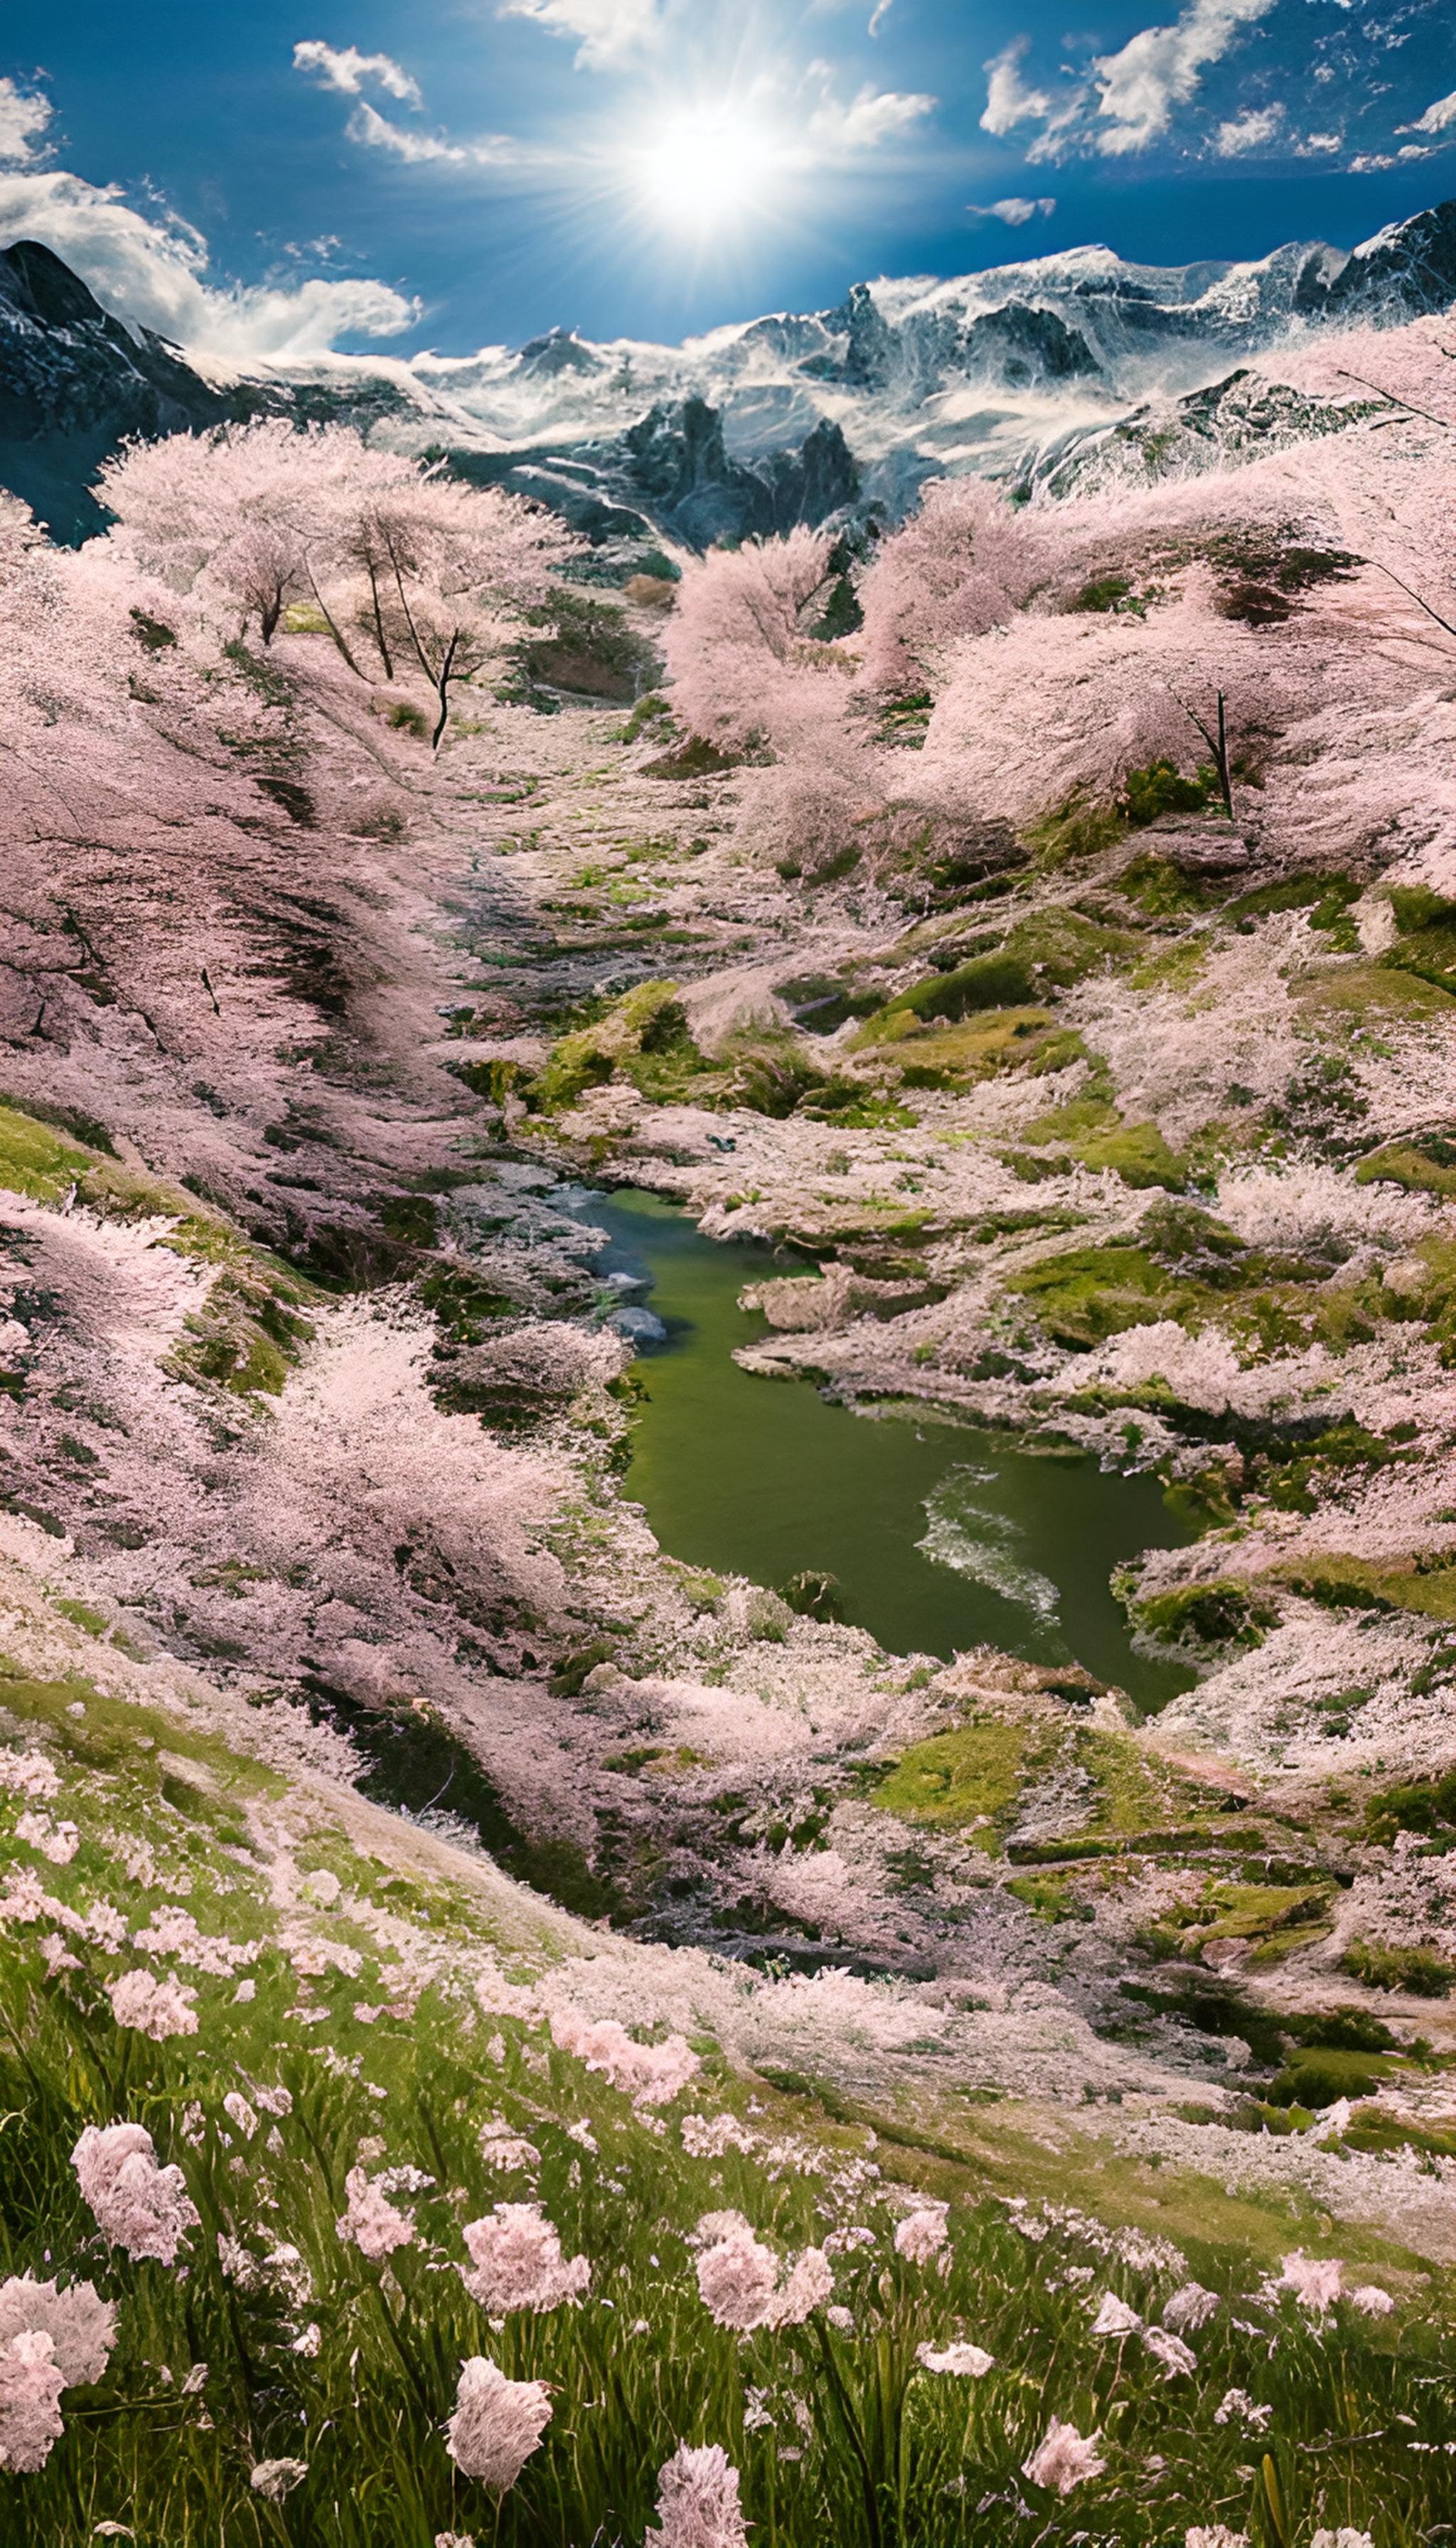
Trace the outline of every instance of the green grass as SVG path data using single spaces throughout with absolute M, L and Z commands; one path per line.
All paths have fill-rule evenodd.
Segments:
M 194 1972 L 200 2032 L 158 2046 L 113 2023 L 102 1985 L 144 1956 L 64 1930 L 75 1962 L 46 1977 L 36 1925 L 0 1928 L 0 2270 L 89 2278 L 119 2307 L 120 2340 L 102 2383 L 64 2395 L 65 2433 L 40 2473 L 0 2476 L 0 2536 L 13 2548 L 68 2548 L 127 2533 L 146 2548 L 428 2548 L 445 2531 L 502 2548 L 638 2547 L 653 2516 L 656 2472 L 680 2440 L 722 2443 L 739 2470 L 755 2548 L 1003 2548 L 1098 2537 L 1139 2548 L 1175 2548 L 1189 2524 L 1223 2519 L 1267 2548 L 1304 2548 L 1316 2523 L 1373 2526 L 1378 2548 L 1415 2548 L 1444 2516 L 1449 2480 L 1434 2445 L 1450 2424 L 1445 2283 L 1389 2259 L 1382 2270 L 1403 2307 L 1386 2322 L 1338 2308 L 1320 2324 L 1249 2284 L 1301 2232 L 1173 2170 L 1159 2173 L 1072 2132 L 1055 2162 L 1017 2118 L 972 2108 L 965 2131 L 855 2108 L 785 2072 L 781 2091 L 734 2075 L 705 2038 L 699 2079 L 656 2118 L 554 2045 L 539 2016 L 478 2006 L 470 1983 L 483 1947 L 541 1967 L 549 1919 L 462 1862 L 389 1839 L 379 1817 L 353 1838 L 317 1804 L 290 1816 L 310 1935 L 361 1959 L 358 1972 L 295 1970 L 301 1901 L 273 1877 L 285 1781 L 183 1718 L 99 1694 L 83 1681 L 0 1683 L 0 1743 L 40 1745 L 54 1762 L 82 1846 L 64 1868 L 6 1844 L 68 1911 L 110 1900 L 134 1931 L 179 1896 L 205 1934 L 252 1944 L 252 1999 L 237 2000 L 235 1976 Z M 829 2240 L 839 2318 L 740 2338 L 713 2323 L 697 2296 L 692 2238 L 701 2216 L 732 2206 L 783 2256 Z M 106 2247 L 80 2199 L 68 2155 L 85 2124 L 140 2121 L 202 2216 L 175 2270 Z M 593 2272 L 583 2304 L 490 2325 L 462 2288 L 463 2227 L 500 2201 L 536 2200 Z M 479 2352 L 549 2386 L 554 2412 L 542 2446 L 501 2503 L 454 2471 L 442 2439 L 461 2360 Z M 1167 2383 L 1146 2348 L 1093 2339 L 1089 2318 L 1106 2288 L 1151 2319 L 1190 2269 L 1222 2297 L 1188 2374 Z M 360 2146 L 423 2179 L 393 2199 L 414 2219 L 416 2242 L 374 2264 L 334 2231 Z M 1101 2435 L 1106 2472 L 1062 2501 L 1020 2474 L 1053 2414 Z M 898 2258 L 891 2231 L 918 2184 L 951 2202 L 950 2272 Z M 386 1978 L 406 1931 L 438 1947 L 433 1979 L 366 2025 L 353 2006 L 399 1995 Z M 915 2353 L 964 2335 L 995 2356 L 979 2382 L 922 2372 Z M 704 2153 L 683 2144 L 682 2110 L 729 2115 L 751 2146 Z M 500 2172 L 485 2162 L 480 2131 L 496 2121 L 535 2146 L 538 2164 Z M 273 2505 L 248 2485 L 258 2460 L 288 2457 L 307 2463 L 298 2489 Z M 1229 2387 L 1271 2408 L 1265 2435 L 1214 2420 Z M 290 2107 L 249 2132 L 223 2100 L 282 2088 Z M 1017 1878 L 1029 1908 L 1053 1922 L 1066 1907 L 1059 1876 Z M 1003 1793 L 1014 1763 L 981 1743 L 980 1793 Z M 1278 2471 L 1290 2527 L 1270 2528 L 1263 2453 Z M 224 2267 L 220 2236 L 254 2259 L 249 2288 Z M 144 1837 L 162 1881 L 120 1862 Z M 1034 2197 L 1030 2239 L 1003 2197 Z M 1096 2212 L 1066 2208 L 1075 2179 L 1092 2189 Z M 1347 2062 L 1389 2067 L 1389 2055 L 1354 2046 Z

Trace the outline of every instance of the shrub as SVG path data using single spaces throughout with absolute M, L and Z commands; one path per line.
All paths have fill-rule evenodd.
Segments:
M 1456 1966 L 1429 1949 L 1413 1947 L 1393 1947 L 1356 1939 L 1340 1958 L 1342 1968 L 1372 1987 L 1431 1998 L 1447 1997 L 1456 1978 Z

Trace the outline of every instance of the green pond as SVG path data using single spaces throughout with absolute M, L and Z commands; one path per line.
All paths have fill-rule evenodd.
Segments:
M 894 1651 L 950 1655 L 984 1642 L 1046 1665 L 1078 1661 L 1151 1712 L 1193 1682 L 1187 1670 L 1137 1655 L 1108 1583 L 1112 1569 L 1150 1545 L 1179 1545 L 1193 1535 L 1167 1508 L 1155 1480 L 1101 1473 L 1093 1458 L 1032 1451 L 1011 1435 L 917 1414 L 859 1415 L 831 1403 L 806 1381 L 769 1381 L 741 1370 L 732 1353 L 769 1332 L 764 1319 L 737 1306 L 743 1285 L 776 1268 L 769 1248 L 707 1239 L 682 1211 L 647 1193 L 578 1194 L 584 1215 L 611 1234 L 596 1270 L 639 1278 L 623 1302 L 650 1309 L 667 1328 L 666 1339 L 641 1345 L 636 1369 L 645 1390 L 625 1483 L 667 1553 L 701 1568 L 736 1572 L 775 1588 L 805 1569 L 836 1577 L 840 1613 Z

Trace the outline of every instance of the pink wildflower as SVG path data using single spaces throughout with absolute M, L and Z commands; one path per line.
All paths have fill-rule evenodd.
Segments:
M 700 2060 L 681 2035 L 672 2035 L 661 2046 L 638 2045 L 615 2019 L 592 2023 L 576 2010 L 566 2009 L 554 2013 L 551 2022 L 552 2038 L 557 2047 L 583 2060 L 588 2068 L 607 2076 L 610 2083 L 645 2107 L 669 2103 L 700 2069 Z
M 1215 2425 L 1226 2425 L 1231 2421 L 1237 2421 L 1252 2431 L 1261 2431 L 1271 2421 L 1273 2410 L 1271 2406 L 1255 2404 L 1245 2391 L 1230 2388 L 1225 2395 L 1214 2414 Z
M 1393 2313 L 1396 2305 L 1393 2296 L 1380 2287 L 1367 2285 L 1356 2288 L 1348 2296 L 1351 2306 L 1364 2314 L 1374 2317 L 1385 2317 Z
M 717 2323 L 744 2333 L 767 2322 L 776 2290 L 777 2260 L 772 2250 L 757 2239 L 746 2221 L 737 2223 L 699 2256 L 696 2272 L 700 2298 Z
M 527 2139 L 512 2133 L 509 2126 L 497 2117 L 481 2129 L 480 2138 L 481 2154 L 488 2164 L 503 2171 L 537 2167 L 540 2159 L 539 2149 Z
M 106 2128 L 86 2127 L 71 2156 L 81 2192 L 109 2242 L 125 2247 L 134 2259 L 152 2257 L 170 2267 L 184 2234 L 199 2224 L 199 2215 L 186 2194 L 183 2172 L 175 2165 L 158 2167 L 151 2136 L 136 2124 L 116 2124 Z
M 1323 2313 L 1342 2295 L 1342 2265 L 1339 2259 L 1319 2260 L 1306 2257 L 1301 2250 L 1283 2257 L 1279 2287 L 1294 2291 L 1303 2307 L 1315 2313 Z
M 1197 2369 L 1197 2357 L 1189 2346 L 1177 2335 L 1159 2326 L 1152 2325 L 1141 2328 L 1141 2341 L 1162 2365 L 1165 2379 L 1190 2373 Z
M 165 1978 L 158 1980 L 140 1967 L 124 1974 L 106 1986 L 117 2025 L 136 2029 L 158 2043 L 174 2036 L 196 2035 L 198 2028 L 194 1991 Z
M 58 2403 L 65 2381 L 55 2360 L 52 2338 L 46 2331 L 26 2329 L 0 2343 L 0 2466 L 30 2474 L 44 2467 L 52 2445 L 64 2430 Z
M 924 2265 L 932 2261 L 946 2245 L 948 2234 L 947 2215 L 945 2207 L 921 2207 L 899 2223 L 894 2233 L 894 2246 L 897 2253 L 911 2262 Z
M 1139 2315 L 1113 2293 L 1107 2292 L 1104 2296 L 1091 2329 L 1094 2336 L 1110 2335 L 1123 2338 L 1138 2331 L 1143 2324 Z
M 579 2297 L 591 2281 L 591 2261 L 583 2255 L 569 2260 L 563 2256 L 559 2233 L 535 2204 L 498 2204 L 491 2215 L 465 2226 L 463 2233 L 475 2270 L 460 2269 L 466 2291 L 493 2317 L 513 2310 L 548 2311 Z
M 967 2377 L 981 2377 L 993 2367 L 994 2357 L 973 2344 L 957 2341 L 938 2350 L 926 2342 L 917 2347 L 917 2360 L 926 2371 Z
M 59 1791 L 60 1780 L 51 1763 L 38 1751 L 0 1752 L 0 1790 L 23 1794 L 40 1801 L 49 1800 Z
M 1208 2321 L 1218 2308 L 1217 2296 L 1195 2282 L 1189 2282 L 1174 2292 L 1164 2306 L 1161 2314 L 1163 2324 L 1181 2334 L 1196 2330 Z
M 354 2243 L 366 2258 L 379 2262 L 397 2248 L 413 2243 L 416 2230 L 411 2220 L 389 2203 L 377 2182 L 372 2182 L 362 2166 L 349 2169 L 344 2182 L 348 2203 L 346 2214 L 336 2221 L 336 2232 L 340 2240 Z
M 20 1816 L 15 1827 L 15 1837 L 25 1845 L 34 1848 L 54 1865 L 65 1866 L 73 1859 L 79 1846 L 78 1828 L 73 1822 L 52 1823 L 47 1816 L 27 1812 Z
M 1100 2475 L 1107 2464 L 1095 2447 L 1101 2429 L 1084 2438 L 1072 2424 L 1053 2418 L 1042 2442 L 1023 2465 L 1023 2473 L 1031 2483 L 1053 2490 L 1063 2498 L 1076 2486 Z
M 740 2502 L 740 2476 L 719 2444 L 695 2449 L 682 2442 L 659 2473 L 657 2510 L 659 2528 L 649 2528 L 646 2537 L 652 2548 L 747 2548 L 747 2529 Z
M 544 2385 L 538 2381 L 510 2381 L 491 2360 L 478 2356 L 462 2362 L 456 2408 L 447 2424 L 447 2450 L 461 2472 L 502 2492 L 513 2486 L 527 2457 L 537 2448 L 553 2411 Z
M 775 2326 L 802 2324 L 813 2311 L 831 2298 L 833 2291 L 833 2273 L 823 2249 L 811 2246 L 804 2249 L 793 2263 L 783 2286 L 774 2299 L 769 2322 Z
M 1222 2523 L 1209 2526 L 1190 2526 L 1185 2533 L 1185 2548 L 1249 2548 L 1248 2534 L 1233 2532 Z
M 832 2271 L 823 2250 L 807 2247 L 797 2259 L 780 2289 L 778 2282 L 779 2260 L 739 2215 L 706 2215 L 698 2230 L 712 2239 L 697 2261 L 698 2295 L 717 2323 L 743 2333 L 759 2327 L 802 2323 L 813 2309 L 831 2297 L 833 2286 Z
M 24 2332 L 42 2332 L 50 2337 L 55 2365 L 66 2387 L 100 2381 L 117 2338 L 116 2307 L 102 2299 L 90 2281 L 77 2282 L 62 2291 L 53 2280 L 39 2283 L 28 2274 L 0 2283 L 0 2344 Z

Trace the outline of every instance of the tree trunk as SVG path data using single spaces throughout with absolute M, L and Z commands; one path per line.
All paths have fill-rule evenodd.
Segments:
M 436 687 L 439 704 L 439 713 L 432 737 L 432 752 L 437 753 L 446 729 L 448 718 L 448 691 L 459 641 L 458 632 L 452 635 L 445 649 L 436 682 Z
M 371 592 L 373 616 L 376 639 L 386 680 L 392 682 L 394 679 L 394 668 L 383 621 L 378 583 L 374 565 L 372 559 L 366 564 Z

